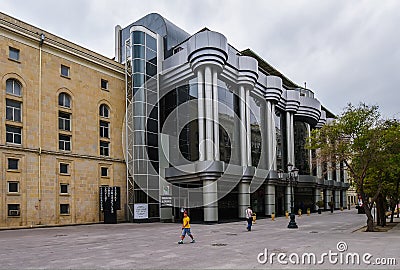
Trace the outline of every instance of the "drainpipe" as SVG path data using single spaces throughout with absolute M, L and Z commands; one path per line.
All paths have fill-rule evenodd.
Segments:
M 39 149 L 38 156 L 38 200 L 39 226 L 41 223 L 41 198 L 42 200 L 41 191 L 41 153 L 42 149 L 41 130 L 41 114 L 42 110 L 41 106 L 42 106 L 41 102 L 42 82 L 42 46 L 44 42 L 45 36 L 43 33 L 40 35 L 39 46 L 39 91 L 38 96 L 39 102 L 38 123 L 38 141 L 39 141 L 38 145 Z

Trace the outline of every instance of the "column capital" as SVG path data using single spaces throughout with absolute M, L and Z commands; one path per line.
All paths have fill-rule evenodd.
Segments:
M 237 81 L 239 85 L 242 85 L 246 87 L 244 88 L 250 88 L 250 89 L 254 88 L 256 81 L 257 83 L 258 75 L 258 63 L 256 59 L 252 57 L 248 56 L 239 56 L 238 61 L 238 76 Z
M 188 41 L 188 61 L 190 64 L 193 71 L 208 65 L 219 72 L 221 72 L 228 58 L 228 45 L 227 40 L 225 36 L 217 32 L 207 30 L 205 31 L 199 32 L 192 36 Z

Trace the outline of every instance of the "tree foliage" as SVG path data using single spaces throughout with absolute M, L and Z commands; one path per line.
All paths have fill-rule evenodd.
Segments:
M 399 176 L 400 171 L 398 166 L 400 159 L 400 126 L 398 120 L 383 120 L 380 115 L 378 106 L 371 106 L 361 103 L 357 107 L 350 104 L 345 108 L 344 112 L 331 122 L 326 124 L 322 128 L 313 130 L 308 142 L 307 148 L 317 150 L 316 160 L 320 163 L 335 164 L 342 162 L 345 164 L 351 182 L 361 196 L 367 217 L 367 231 L 373 231 L 373 218 L 371 212 L 373 204 L 379 196 L 386 196 L 391 192 L 393 196 L 398 198 L 398 192 L 394 192 L 396 180 Z

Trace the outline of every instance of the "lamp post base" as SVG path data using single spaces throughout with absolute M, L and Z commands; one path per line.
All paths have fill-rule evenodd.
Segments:
M 292 213 L 290 215 L 290 221 L 288 225 L 288 228 L 293 229 L 298 228 L 298 227 L 295 221 L 295 215 L 296 214 Z

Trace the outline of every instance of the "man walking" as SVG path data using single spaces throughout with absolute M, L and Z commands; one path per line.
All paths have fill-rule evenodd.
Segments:
M 193 235 L 191 234 L 190 227 L 190 219 L 188 215 L 187 216 L 187 211 L 184 211 L 184 215 L 182 227 L 181 239 L 178 243 L 178 244 L 182 244 L 184 243 L 183 241 L 185 237 L 186 233 L 192 239 L 190 243 L 195 243 L 195 241 Z
M 251 231 L 252 223 L 253 219 L 252 215 L 253 217 L 253 213 L 251 207 L 249 206 L 246 210 L 247 227 L 247 230 L 250 231 Z

